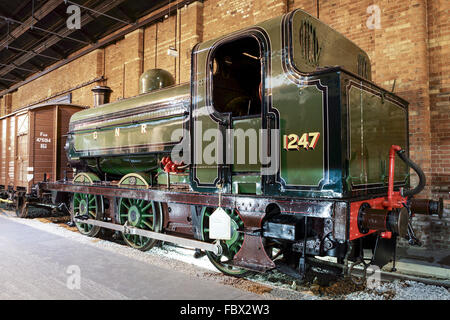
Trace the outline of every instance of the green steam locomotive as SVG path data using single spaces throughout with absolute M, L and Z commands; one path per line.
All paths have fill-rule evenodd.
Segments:
M 322 261 L 316 257 L 336 257 L 333 266 L 346 270 L 349 262 L 382 266 L 394 259 L 397 237 L 404 237 L 412 244 L 419 244 L 409 223 L 413 213 L 442 214 L 442 201 L 418 200 L 413 198 L 425 185 L 424 173 L 408 157 L 408 102 L 371 82 L 371 67 L 368 55 L 351 41 L 304 11 L 295 11 L 216 39 L 197 44 L 191 51 L 191 82 L 175 86 L 173 77 L 165 70 L 150 70 L 141 76 L 141 95 L 75 113 L 72 117 L 66 148 L 69 160 L 76 174 L 72 181 L 43 182 L 40 187 L 69 197 L 73 219 L 81 233 L 94 237 L 103 228 L 115 230 L 132 247 L 147 251 L 161 240 L 193 247 L 206 253 L 213 264 L 224 273 L 240 277 L 250 271 L 263 272 L 276 268 L 302 275 Z M 420 185 L 410 190 L 410 167 L 419 174 Z M 364 256 L 365 249 L 371 249 L 372 255 Z

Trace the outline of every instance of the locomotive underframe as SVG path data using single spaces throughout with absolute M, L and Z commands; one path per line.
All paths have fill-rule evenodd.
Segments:
M 180 240 L 166 239 L 164 241 L 195 247 L 195 243 L 185 244 L 186 238 L 194 238 L 198 242 L 202 241 L 199 222 L 201 208 L 216 208 L 220 205 L 225 208 L 235 209 L 244 223 L 243 233 L 244 237 L 243 245 L 229 263 L 236 267 L 259 272 L 264 272 L 278 267 L 274 261 L 276 257 L 268 250 L 269 246 L 274 246 L 284 251 L 283 264 L 287 262 L 302 274 L 305 272 L 306 264 L 305 257 L 326 256 L 336 257 L 341 263 L 346 259 L 351 260 L 359 255 L 349 244 L 350 234 L 350 209 L 351 203 L 347 200 L 337 199 L 321 200 L 259 196 L 251 195 L 216 194 L 192 192 L 185 186 L 163 186 L 140 189 L 119 187 L 109 182 L 99 182 L 91 185 L 75 184 L 71 182 L 43 182 L 38 185 L 38 193 L 46 192 L 57 193 L 59 199 L 68 199 L 67 195 L 79 193 L 102 196 L 105 204 L 102 222 L 109 222 L 102 227 L 130 232 L 122 227 L 118 221 L 117 212 L 118 198 L 129 198 L 162 203 L 164 233 Z M 54 203 L 55 206 L 61 207 L 61 203 Z M 205 246 L 196 246 L 205 251 Z

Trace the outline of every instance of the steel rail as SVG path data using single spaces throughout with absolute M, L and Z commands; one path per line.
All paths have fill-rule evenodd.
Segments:
M 450 280 L 442 278 L 434 278 L 402 273 L 400 271 L 392 272 L 383 270 L 379 270 L 380 280 L 382 282 L 391 282 L 395 280 L 405 280 L 420 282 L 429 285 L 442 286 L 446 288 L 450 288 Z M 346 270 L 345 272 L 348 277 L 350 274 L 348 274 L 348 270 L 345 265 L 330 261 L 316 258 L 309 258 L 308 261 L 314 261 L 314 263 L 319 265 L 337 268 L 341 268 L 342 270 Z M 365 277 L 365 273 L 363 268 L 358 265 L 353 268 L 350 275 L 356 277 L 361 278 Z

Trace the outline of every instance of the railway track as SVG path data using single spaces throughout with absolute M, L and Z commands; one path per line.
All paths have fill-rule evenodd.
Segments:
M 401 273 L 397 271 L 395 272 L 391 272 L 380 270 L 380 282 L 391 282 L 396 280 L 405 281 L 413 281 L 423 283 L 429 285 L 441 286 L 446 288 L 450 288 L 450 280 L 446 279 L 435 278 L 431 278 Z M 363 275 L 363 270 L 355 270 L 354 275 L 361 278 Z
M 329 282 L 329 285 L 323 286 L 317 285 L 317 281 L 306 283 L 303 282 L 294 274 L 285 275 L 276 271 L 264 274 L 260 274 L 235 281 L 229 277 L 218 274 L 209 276 L 216 278 L 220 281 L 233 286 L 241 287 L 270 286 L 275 292 L 274 297 L 278 298 L 280 294 L 282 299 L 287 295 L 286 291 L 295 292 L 302 294 L 307 293 L 317 296 L 324 296 L 316 292 L 323 291 L 332 292 L 325 287 L 332 287 L 339 292 L 344 292 L 347 294 L 361 290 L 365 286 L 352 286 L 350 279 L 337 279 Z M 408 274 L 403 274 L 399 272 L 389 272 L 382 270 L 380 273 L 380 279 L 381 283 L 388 283 L 396 280 L 403 281 L 412 281 L 428 285 L 439 286 L 446 288 L 450 288 L 450 281 L 447 279 L 436 279 L 420 276 Z M 188 250 L 185 248 L 165 244 L 163 250 L 167 250 L 171 251 L 170 258 L 180 261 L 186 262 L 186 256 L 194 255 L 194 250 Z M 61 219 L 43 218 L 39 218 L 40 223 L 47 219 L 50 224 L 59 225 L 63 223 Z M 355 267 L 352 271 L 352 275 L 361 281 L 363 270 Z M 345 294 L 335 294 L 328 294 L 329 298 L 345 299 Z M 1 210 L 2 216 L 15 216 L 14 212 Z M 117 240 L 107 239 L 109 241 L 118 242 Z M 294 299 L 301 297 L 294 294 Z M 328 261 L 327 263 L 331 265 L 337 265 Z M 279 293 L 284 290 L 285 293 Z

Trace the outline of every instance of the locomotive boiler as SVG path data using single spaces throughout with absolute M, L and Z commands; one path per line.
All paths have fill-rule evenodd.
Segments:
M 424 172 L 408 158 L 408 102 L 371 82 L 371 68 L 369 55 L 345 37 L 302 10 L 295 11 L 213 40 L 197 44 L 191 51 L 191 83 L 176 85 L 168 72 L 157 69 L 146 72 L 141 78 L 141 94 L 74 114 L 71 119 L 66 148 L 69 160 L 76 172 L 74 180 L 40 184 L 43 189 L 70 195 L 72 216 L 81 233 L 95 237 L 102 227 L 118 231 L 129 245 L 145 251 L 162 240 L 204 250 L 213 264 L 224 273 L 239 276 L 251 271 L 264 272 L 278 267 L 305 274 L 317 256 L 337 257 L 337 265 L 366 261 L 381 267 L 394 258 L 397 238 L 402 237 L 418 245 L 410 223 L 413 213 L 442 214 L 442 201 L 413 199 L 425 186 Z M 410 167 L 418 174 L 420 183 L 416 188 L 410 189 Z

